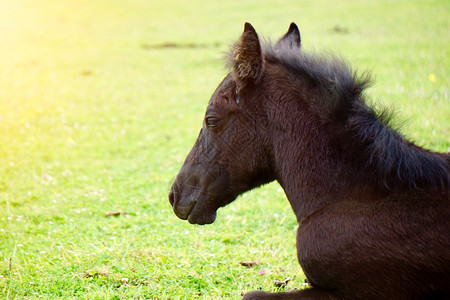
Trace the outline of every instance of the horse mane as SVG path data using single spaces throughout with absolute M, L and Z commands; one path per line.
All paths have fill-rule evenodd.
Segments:
M 299 78 L 305 79 L 312 83 L 318 92 L 317 97 L 311 97 L 310 108 L 322 122 L 324 126 L 332 130 L 344 146 L 344 151 L 349 152 L 351 157 L 358 159 L 366 170 L 376 171 L 377 178 L 372 179 L 380 188 L 391 190 L 397 188 L 404 188 L 413 189 L 429 187 L 447 190 L 450 186 L 450 154 L 439 154 L 424 149 L 407 140 L 395 129 L 390 125 L 392 114 L 386 109 L 377 112 L 367 104 L 364 90 L 372 83 L 369 72 L 358 73 L 352 70 L 345 61 L 334 55 L 315 55 L 306 53 L 302 50 L 290 48 L 278 48 L 268 41 L 263 47 L 264 58 L 267 63 L 280 65 Z

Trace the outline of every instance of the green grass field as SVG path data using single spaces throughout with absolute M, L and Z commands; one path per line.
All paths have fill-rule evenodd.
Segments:
M 240 36 L 245 21 L 250 21 L 263 37 L 276 39 L 285 33 L 292 20 L 301 28 L 303 48 L 309 51 L 341 53 L 355 68 L 372 70 L 376 83 L 367 92 L 372 102 L 393 107 L 404 134 L 424 147 L 439 151 L 450 151 L 450 29 L 448 1 L 258 1 L 184 1 L 180 0 L 74 1 L 0 0 L 0 299 L 239 299 L 242 292 L 260 288 L 277 292 L 274 280 L 292 279 L 285 289 L 301 288 L 305 279 L 296 259 L 295 238 L 297 223 L 281 188 L 275 183 L 245 194 L 228 207 L 219 210 L 216 223 L 204 227 L 191 225 L 175 217 L 167 199 L 169 187 L 198 133 L 209 97 L 226 73 L 221 59 L 229 44 Z M 240 265 L 243 260 L 260 262 L 258 266 L 247 268 Z M 121 213 L 117 216 L 107 216 L 108 212 Z

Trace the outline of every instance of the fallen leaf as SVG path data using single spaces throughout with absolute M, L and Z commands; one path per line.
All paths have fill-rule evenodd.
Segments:
M 259 262 L 255 261 L 240 261 L 240 265 L 241 265 L 248 268 L 254 267 L 259 265 Z
M 105 213 L 105 217 L 116 216 L 123 215 L 127 215 L 127 212 L 121 211 L 110 211 L 112 212 L 107 212 Z
M 274 284 L 276 287 L 283 288 L 287 286 L 285 285 L 287 285 L 290 280 L 291 282 L 291 278 L 287 277 L 289 278 L 287 278 L 283 281 L 276 280 L 275 279 Z
M 92 271 L 86 271 L 83 276 L 85 278 L 89 278 L 104 277 L 108 277 L 108 274 L 104 273 L 106 272 Z

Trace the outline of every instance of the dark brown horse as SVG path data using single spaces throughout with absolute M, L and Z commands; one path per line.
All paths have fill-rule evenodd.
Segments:
M 301 50 L 300 32 L 293 22 L 287 33 L 275 44 L 268 43 L 262 46 L 253 27 L 246 22 L 243 34 L 230 53 L 229 62 L 231 70 L 211 97 L 199 137 L 186 159 L 170 191 L 169 199 L 177 216 L 195 224 L 205 224 L 214 222 L 218 208 L 227 205 L 244 192 L 274 180 L 278 181 L 283 188 L 299 222 L 297 240 L 298 258 L 310 285 L 309 289 L 283 293 L 251 292 L 244 295 L 245 299 L 450 299 L 450 156 L 426 150 L 410 142 L 389 126 L 389 116 L 385 113 L 377 113 L 365 103 L 363 92 L 369 82 L 368 75 L 358 76 L 341 60 L 310 55 Z

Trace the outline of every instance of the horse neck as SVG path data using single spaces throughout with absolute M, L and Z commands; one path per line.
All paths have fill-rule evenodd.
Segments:
M 426 189 L 439 189 L 446 194 L 450 184 L 450 167 L 448 156 L 425 150 L 409 142 L 379 119 L 370 107 L 364 106 L 362 110 L 349 117 L 345 130 L 338 136 L 328 128 L 317 124 L 321 123 L 304 115 L 297 116 L 290 127 L 287 126 L 274 134 L 274 165 L 279 166 L 275 171 L 277 179 L 283 188 L 299 221 L 311 212 L 331 203 L 346 199 L 372 199 L 382 197 L 393 192 Z
M 283 188 L 299 221 L 311 212 L 343 197 L 349 196 L 350 184 L 349 173 L 345 170 L 351 170 L 351 166 L 346 166 L 345 160 L 341 158 L 341 153 L 334 148 L 331 142 L 323 132 L 315 125 L 313 121 L 303 116 L 296 119 L 298 123 L 290 127 L 286 127 L 276 131 L 273 137 L 274 143 L 273 151 L 274 155 L 274 160 L 273 165 L 277 166 L 275 170 L 277 180 Z

